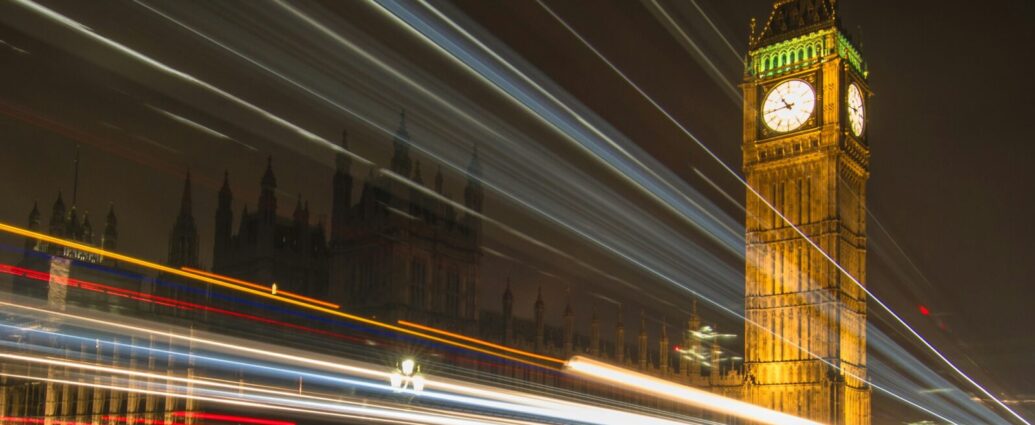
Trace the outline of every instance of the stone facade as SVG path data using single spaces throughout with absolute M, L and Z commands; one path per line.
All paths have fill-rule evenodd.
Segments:
M 865 182 L 868 176 L 869 147 L 864 132 L 849 131 L 846 92 L 851 84 L 868 93 L 865 68 L 857 49 L 840 31 L 835 0 L 784 0 L 775 2 L 772 13 L 757 34 L 752 23 L 751 44 L 744 85 L 744 171 L 749 186 L 756 192 L 747 194 L 747 217 L 745 363 L 747 400 L 756 404 L 830 424 L 870 424 L 870 390 L 866 382 L 866 294 L 833 263 L 863 283 L 866 278 Z M 805 82 L 812 91 L 815 107 L 798 126 L 780 131 L 765 122 L 764 99 L 787 81 Z M 780 109 L 794 110 L 794 100 L 784 100 Z M 801 235 L 803 234 L 831 257 L 827 258 Z

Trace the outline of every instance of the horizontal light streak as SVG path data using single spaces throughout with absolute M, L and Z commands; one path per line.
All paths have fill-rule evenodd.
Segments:
M 272 294 L 272 287 L 257 284 L 228 276 L 205 271 L 185 266 L 180 268 L 188 272 L 245 286 L 253 289 L 270 291 Z M 330 308 L 339 309 L 340 305 L 325 301 L 305 296 L 277 288 L 276 294 L 282 295 L 304 301 Z
M 763 204 L 772 211 L 798 235 L 821 255 L 844 276 L 889 314 L 926 348 L 961 377 L 990 398 L 1007 412 L 1026 425 L 1032 424 L 1003 403 L 986 389 L 961 370 L 924 338 L 901 317 L 871 291 L 818 244 L 753 187 L 747 181 L 695 136 L 652 97 L 647 93 L 563 19 L 541 0 L 536 0 L 538 4 L 604 63 L 673 124 L 686 136 L 702 149 L 725 170 L 738 181 Z M 901 400 L 907 401 L 902 397 L 875 385 L 873 386 Z M 908 401 L 907 402 L 944 420 L 945 418 Z M 858 378 L 873 385 L 870 381 L 857 377 Z M 798 349 L 805 350 L 799 344 Z M 813 357 L 819 357 L 810 352 Z
M 450 393 L 426 390 L 420 394 L 407 390 L 406 395 L 425 397 L 490 409 L 507 411 L 512 413 L 554 418 L 569 421 L 589 422 L 613 425 L 642 424 L 673 425 L 680 422 L 583 404 L 564 401 L 501 389 L 494 389 L 466 384 L 457 384 L 429 378 L 427 388 L 439 388 Z M 27 355 L 0 353 L 0 358 L 25 362 L 88 370 L 95 372 L 132 376 L 159 381 L 176 382 L 191 386 L 196 390 L 203 390 L 207 387 L 220 388 L 235 391 L 246 390 L 253 393 L 287 396 L 309 400 L 343 403 L 339 400 L 310 395 L 234 383 L 228 383 L 193 377 L 186 377 L 131 370 L 103 365 L 41 357 L 37 355 Z M 72 315 L 56 313 L 53 315 L 104 324 L 118 328 L 126 328 L 115 323 Z M 258 349 L 232 344 L 220 344 L 232 352 L 254 352 Z M 343 366 L 296 356 L 280 356 L 300 360 L 308 360 L 301 363 Z M 383 372 L 351 365 L 351 371 L 366 371 L 368 375 L 388 375 Z M 191 342 L 203 345 L 212 341 L 194 337 L 180 337 Z M 149 350 L 145 347 L 119 344 L 132 349 Z M 386 384 L 370 384 L 390 392 Z M 140 328 L 158 335 L 166 336 L 161 332 Z M 239 366 L 256 366 L 246 363 L 232 362 Z M 175 396 L 184 397 L 183 393 L 171 392 Z M 206 357 L 191 354 L 193 358 L 203 359 Z M 42 312 L 46 310 L 16 306 Z M 311 373 L 298 371 L 299 374 L 312 375 Z M 334 382 L 341 379 L 326 377 Z M 464 397 L 448 393 L 469 395 Z
M 66 285 L 84 290 L 103 293 L 116 296 L 129 298 L 138 301 L 190 311 L 194 310 L 211 312 L 267 324 L 271 324 L 354 342 L 363 342 L 360 338 L 353 336 L 309 327 L 239 312 L 198 304 L 173 299 L 115 287 L 94 282 L 90 282 L 78 279 L 68 278 Z M 6 264 L 0 264 L 0 273 L 13 275 L 44 282 L 50 282 L 50 273 L 42 272 Z
M 25 237 L 32 238 L 94 254 L 135 265 L 204 282 L 269 299 L 275 300 L 293 305 L 362 323 L 429 340 L 533 366 L 545 368 L 549 367 L 535 362 L 531 362 L 520 358 L 435 336 L 328 308 L 288 298 L 276 296 L 267 291 L 256 290 L 200 275 L 114 252 L 24 229 L 4 223 L 0 223 L 0 231 L 4 231 Z
M 152 395 L 187 399 L 236 406 L 309 414 L 339 418 L 400 424 L 469 425 L 487 425 L 502 422 L 496 418 L 488 418 L 490 421 L 480 421 L 457 418 L 440 414 L 435 415 L 408 410 L 378 408 L 366 406 L 350 406 L 309 403 L 301 403 L 302 407 L 295 407 L 269 404 L 271 398 L 263 398 L 261 402 L 246 401 L 235 399 L 219 398 L 208 396 L 199 396 L 176 392 L 151 390 L 129 386 L 110 385 L 68 380 L 47 377 L 5 373 L 0 373 L 4 377 L 48 382 L 74 386 L 78 386 Z M 313 407 L 333 408 L 337 411 L 318 410 Z M 284 399 L 273 399 L 271 401 L 290 402 Z M 506 422 L 517 422 L 506 420 Z
M 679 385 L 668 381 L 616 367 L 581 356 L 574 356 L 567 362 L 566 369 L 582 376 L 626 388 L 634 388 L 658 397 L 679 401 L 749 420 L 772 425 L 821 425 L 818 423 L 737 400 L 720 396 L 709 392 L 690 387 Z
M 511 353 L 556 363 L 561 364 L 565 363 L 563 360 L 526 351 L 513 348 L 460 334 L 415 323 L 404 320 L 398 320 L 399 324 L 428 332 L 430 332 L 482 345 Z

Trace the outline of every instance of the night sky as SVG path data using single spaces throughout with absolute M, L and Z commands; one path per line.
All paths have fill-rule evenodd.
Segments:
M 1029 400 L 1021 408 L 1031 412 L 1035 397 L 1035 338 L 1031 338 L 1035 232 L 1034 141 L 1029 135 L 1035 89 L 1027 71 L 1035 65 L 1032 2 L 881 2 L 844 0 L 841 5 L 843 27 L 859 42 L 870 69 L 869 137 L 872 153 L 868 195 L 870 248 L 868 286 L 953 359 L 1006 397 Z M 310 202 L 315 219 L 329 215 L 332 151 L 283 142 L 298 136 L 239 113 L 218 113 L 224 105 L 206 94 L 182 89 L 169 79 L 58 30 L 31 29 L 34 23 L 8 4 L 0 21 L 0 119 L 0 221 L 23 225 L 35 199 L 46 219 L 58 190 L 71 202 L 74 145 L 81 144 L 79 209 L 89 210 L 95 233 L 100 234 L 109 202 L 113 202 L 120 221 L 120 251 L 163 261 L 185 173 L 191 171 L 203 262 L 210 263 L 215 193 L 226 169 L 233 185 L 236 216 L 247 201 L 254 208 L 265 157 L 272 154 L 279 187 L 280 214 L 288 215 L 299 197 Z M 696 0 L 659 2 L 701 47 L 704 57 L 690 53 L 649 11 L 652 2 L 579 0 L 546 3 L 733 168 L 740 170 L 741 105 L 728 89 L 741 83 L 750 17 L 765 20 L 771 0 Z M 744 214 L 699 176 L 699 171 L 741 201 L 745 190 L 551 17 L 537 2 L 462 1 L 442 6 L 461 11 L 738 220 Z M 247 98 L 334 142 L 348 128 L 352 150 L 385 165 L 391 150 L 390 138 L 261 75 L 245 64 L 160 19 L 135 3 L 41 2 L 90 26 L 94 30 Z M 453 64 L 415 42 L 407 32 L 385 28 L 385 20 L 355 2 L 323 5 L 392 59 L 415 64 L 486 109 L 505 115 L 512 107 L 474 86 Z M 362 108 L 382 126 L 395 130 L 399 108 L 406 108 L 415 129 L 440 128 L 429 107 L 366 81 L 360 65 L 338 64 L 299 43 L 290 59 L 315 63 L 314 70 L 345 81 L 339 95 L 366 96 Z M 484 273 L 486 281 L 514 280 L 521 315 L 530 315 L 534 289 L 546 284 L 550 310 L 559 314 L 567 285 L 629 305 L 648 304 L 625 291 L 593 287 L 592 277 L 581 275 L 564 284 L 524 267 L 488 255 Z M 550 274 L 572 277 L 560 261 L 529 254 L 530 248 L 497 233 L 488 240 L 493 248 L 519 256 Z M 286 46 L 306 40 L 277 37 L 279 27 L 260 32 L 225 4 L 206 7 L 214 15 L 237 21 L 267 42 Z M 509 210 L 490 194 L 487 212 L 534 234 L 538 220 Z M 541 236 L 594 259 L 599 255 L 565 237 L 542 230 Z M 447 192 L 460 201 L 465 177 L 446 168 Z M 450 160 L 464 164 L 473 140 L 458 140 Z M 159 110 L 182 116 L 220 132 L 220 137 L 174 120 Z M 483 305 L 497 306 L 502 285 L 485 285 Z M 534 135 L 546 133 L 525 119 L 510 122 Z M 424 180 L 429 182 L 437 165 L 425 158 Z M 681 321 L 678 309 L 664 308 L 659 314 Z M 919 314 L 920 304 L 930 309 L 930 317 Z M 0 256 L 7 263 L 15 256 L 5 251 Z

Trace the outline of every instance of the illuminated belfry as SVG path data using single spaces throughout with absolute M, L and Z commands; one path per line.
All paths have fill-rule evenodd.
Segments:
M 866 139 L 865 107 L 868 90 L 866 66 L 857 47 L 840 27 L 836 0 L 783 0 L 775 2 L 767 20 L 757 29 L 753 20 L 744 83 L 743 159 L 747 183 L 763 198 L 747 192 L 745 369 L 747 401 L 828 424 L 870 424 L 870 389 L 866 384 L 865 293 L 797 232 L 795 226 L 861 283 L 866 281 L 865 183 L 868 177 L 869 146 Z

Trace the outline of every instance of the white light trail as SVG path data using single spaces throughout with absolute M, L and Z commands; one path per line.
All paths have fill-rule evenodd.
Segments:
M 685 135 L 707 153 L 713 159 L 772 211 L 797 234 L 827 260 L 843 275 L 864 292 L 885 311 L 889 314 L 925 347 L 958 375 L 968 382 L 1021 422 L 1027 425 L 1032 425 L 1026 420 L 960 369 L 924 338 L 901 317 L 849 272 L 827 252 L 808 236 L 725 162 L 687 129 L 654 99 L 649 95 L 614 64 L 541 0 L 535 0 L 585 46 L 604 62 L 631 87 L 661 113 Z
M 427 378 L 424 392 L 418 393 L 409 391 L 405 394 L 484 408 L 569 421 L 585 421 L 606 425 L 627 425 L 631 423 L 650 425 L 674 425 L 686 423 L 646 415 L 566 401 L 503 389 L 450 381 L 442 378 L 433 379 Z M 64 323 L 79 321 L 91 324 L 93 329 L 116 329 L 157 336 L 187 343 L 194 347 L 212 346 L 237 355 L 247 353 L 270 359 L 274 359 L 350 375 L 357 375 L 388 383 L 391 372 L 347 363 L 343 360 L 334 362 L 247 346 L 121 323 L 0 301 L 0 306 L 27 311 L 35 315 L 54 316 Z M 72 362 L 42 359 L 37 356 L 22 356 L 11 354 L 0 354 L 0 358 L 5 358 L 64 366 L 72 366 Z M 112 373 L 131 374 L 125 371 L 109 368 L 105 366 L 88 366 L 78 363 L 76 367 Z M 183 382 L 188 379 L 157 374 L 151 376 L 143 372 L 138 372 L 142 377 Z M 267 367 L 236 361 L 217 359 L 222 362 L 228 362 L 236 365 L 262 369 Z M 210 381 L 192 381 L 199 384 L 237 388 L 237 386 Z M 169 352 L 202 360 L 209 358 L 200 355 Z M 313 376 L 312 372 L 280 369 L 295 374 Z M 147 347 L 119 344 L 128 348 L 140 350 L 153 350 Z M 322 379 L 342 382 L 342 378 L 318 375 Z M 391 394 L 392 388 L 382 383 L 383 390 Z M 79 337 L 45 331 L 50 334 L 75 338 Z
M 611 384 L 644 391 L 658 397 L 670 399 L 701 407 L 706 406 L 711 410 L 749 420 L 772 425 L 821 425 L 818 423 L 761 407 L 753 404 L 724 397 L 705 391 L 619 368 L 580 356 L 574 356 L 567 362 L 566 368 L 578 374 Z
M 208 127 L 187 118 L 160 108 L 145 103 L 146 107 L 172 120 L 210 136 L 221 139 L 232 141 L 252 151 L 257 151 L 258 149 L 254 147 Z
M 90 28 L 55 11 L 30 0 L 14 0 L 14 2 L 48 19 L 52 20 L 89 38 L 164 73 L 180 79 L 217 95 L 261 116 L 270 121 L 297 134 L 306 139 L 320 144 L 335 151 L 349 155 L 364 163 L 370 163 L 369 161 L 352 153 L 335 144 L 258 106 L 182 71 L 178 70 L 109 38 L 103 36 L 95 32 Z
M 682 284 L 666 274 L 650 266 L 643 261 L 632 256 L 571 225 L 548 213 L 537 207 L 524 203 L 524 205 L 534 211 L 547 217 L 556 223 L 617 256 L 626 260 L 661 279 L 690 292 L 704 300 L 714 305 L 721 310 L 725 311 L 736 317 L 743 318 L 746 322 L 758 327 L 772 335 L 796 346 L 804 352 L 818 359 L 823 362 L 840 370 L 840 367 L 827 360 L 820 357 L 808 350 L 778 334 L 774 331 L 750 320 L 740 313 L 708 297 L 704 296 L 696 291 Z M 901 401 L 927 413 L 951 423 L 954 423 L 943 416 L 886 389 L 862 377 L 856 376 L 850 372 L 844 371 L 845 373 L 863 381 Z M 450 54 L 458 54 L 437 45 L 435 41 L 428 38 L 428 35 L 415 29 L 417 35 L 425 38 L 430 44 L 434 45 Z M 399 21 L 407 25 L 413 25 L 413 23 L 396 16 Z M 718 158 L 698 141 L 705 150 L 717 160 Z M 472 41 L 484 49 L 489 49 L 476 40 Z M 498 56 L 489 50 L 489 55 L 501 60 Z M 508 91 L 504 90 L 507 95 L 521 97 Z M 499 88 L 511 86 L 509 84 L 495 83 L 500 84 Z M 395 4 L 397 3 L 387 0 L 379 0 Z M 468 66 L 473 66 L 469 63 L 460 61 Z M 474 37 L 465 32 L 469 39 Z M 439 16 L 445 16 L 434 10 L 433 10 Z M 508 68 L 513 69 L 510 64 L 505 64 Z M 726 165 L 720 161 L 720 164 L 729 169 Z M 395 13 L 392 9 L 385 12 Z M 567 109 L 571 113 L 575 113 L 571 109 Z M 607 58 L 600 57 L 606 62 Z M 556 19 L 560 19 L 558 16 L 554 15 Z M 556 100 L 551 95 L 547 96 Z M 569 31 L 575 31 L 569 27 Z M 580 122 L 586 123 L 585 119 Z M 425 3 L 425 7 L 430 7 Z M 538 113 L 538 109 L 533 111 Z M 541 86 L 535 86 L 540 88 L 542 90 Z M 477 71 L 472 68 L 472 71 Z M 500 192 L 506 194 L 507 192 Z

